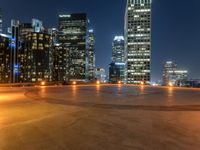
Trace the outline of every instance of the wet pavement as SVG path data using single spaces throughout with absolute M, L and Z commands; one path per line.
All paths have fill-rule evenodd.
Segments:
M 73 86 L 38 87 L 20 88 L 0 88 L 0 150 L 63 150 L 131 150 L 135 149 L 154 150 L 186 150 L 190 149 L 194 150 L 198 150 L 200 146 L 200 89 L 169 88 L 159 87 L 108 85 L 100 85 L 80 86 L 77 85 Z

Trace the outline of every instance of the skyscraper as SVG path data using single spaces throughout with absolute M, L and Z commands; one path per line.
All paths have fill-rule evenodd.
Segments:
M 49 81 L 51 77 L 50 75 L 50 71 L 49 62 L 50 57 L 49 52 L 50 54 L 51 39 L 50 35 L 46 33 L 38 32 L 31 32 L 27 34 L 24 40 L 24 48 L 23 46 L 24 54 L 24 59 L 22 63 L 23 66 L 21 66 L 22 70 L 21 75 L 23 83 L 24 82 L 39 82 L 45 80 L 45 81 Z
M 125 63 L 111 63 L 109 66 L 109 82 L 112 83 L 118 83 L 120 81 L 122 83 L 124 83 L 124 75 Z
M 124 59 L 125 55 L 124 42 L 124 37 L 122 36 L 115 36 L 112 44 L 112 62 L 117 63 L 124 63 L 125 61 L 125 57 Z
M 112 44 L 112 62 L 109 66 L 109 82 L 112 83 L 118 83 L 119 81 L 121 82 L 123 81 L 124 83 L 124 77 L 125 61 L 125 56 L 124 41 L 124 37 L 122 36 L 115 36 Z
M 84 82 L 88 80 L 88 69 L 87 48 L 87 40 L 86 42 L 88 28 L 87 30 L 88 25 L 88 21 L 87 14 L 83 13 L 78 13 L 80 14 L 67 14 L 59 15 L 58 43 L 62 44 L 64 54 L 65 56 L 66 62 L 67 63 L 63 65 L 66 66 L 66 80 L 69 81 L 74 81 L 74 80 L 78 81 L 82 81 Z
M 2 34 L 0 34 L 0 83 L 9 83 L 10 81 L 10 74 L 11 76 L 10 71 L 11 73 L 10 66 L 10 45 L 9 47 L 10 40 L 10 36 Z
M 64 46 L 64 44 L 57 44 L 59 43 L 55 44 L 54 43 L 53 50 L 52 58 L 53 62 L 53 70 L 52 68 L 53 75 L 53 79 L 54 81 L 63 82 L 68 81 L 68 56 L 69 58 L 68 54 L 68 50 L 67 47 Z
M 151 50 L 151 0 L 127 0 L 127 4 L 125 18 L 125 51 L 126 61 L 125 82 L 129 84 L 138 84 L 142 82 L 142 81 L 148 84 L 150 81 L 151 76 L 150 75 Z
M 163 85 L 165 85 L 165 86 L 169 84 L 170 80 L 170 76 L 169 72 L 175 72 L 177 69 L 177 64 L 171 61 L 167 61 L 164 65 L 163 70 Z
M 21 49 L 20 42 L 20 21 L 18 20 L 11 20 L 11 33 L 10 48 L 11 48 L 10 55 L 11 59 L 10 60 L 10 81 L 11 83 L 15 83 L 19 82 L 20 64 L 20 47 Z
M 87 47 L 88 51 L 88 77 L 89 81 L 94 81 L 95 79 L 95 38 L 94 31 L 95 30 L 91 29 L 88 31 L 88 35 L 87 39 L 88 43 L 88 49 Z
M 51 80 L 49 81 L 60 81 L 57 77 L 58 73 L 57 70 L 58 72 L 57 68 L 55 69 L 57 62 L 53 61 L 56 60 L 56 53 L 57 37 L 58 32 L 57 28 L 49 28 L 48 31 L 49 36 L 50 34 L 51 40 L 50 44 L 49 59 L 49 67 L 50 71 L 49 71 L 51 76 Z
M 177 68 L 177 64 L 171 61 L 167 61 L 164 66 L 163 73 L 163 85 L 166 86 L 170 85 L 177 86 L 184 86 L 184 85 L 188 79 L 188 72 L 187 70 L 179 69 Z
M 21 62 L 20 66 L 21 70 L 20 77 L 23 83 L 24 82 L 39 82 L 44 80 L 47 81 L 51 81 L 50 66 L 50 62 L 51 42 L 51 36 L 46 32 L 45 31 L 43 26 L 42 21 L 33 18 L 31 23 L 21 24 L 20 29 L 20 37 L 23 44 L 20 57 L 21 59 L 20 63 Z
M 10 49 L 11 49 L 10 54 L 11 59 L 10 64 L 10 71 L 11 69 L 10 76 L 10 80 L 12 83 L 25 82 L 36 82 L 44 80 L 49 81 L 50 77 L 49 66 L 49 60 L 50 56 L 49 55 L 51 44 L 51 37 L 47 33 L 43 32 L 43 27 L 41 21 L 34 19 L 33 18 L 32 23 L 21 23 L 20 21 L 16 20 L 12 20 L 11 23 L 11 27 L 10 32 L 11 30 Z
M 2 18 L 3 14 L 2 16 L 2 10 L 0 8 L 0 33 L 4 32 L 3 31 L 3 16 Z

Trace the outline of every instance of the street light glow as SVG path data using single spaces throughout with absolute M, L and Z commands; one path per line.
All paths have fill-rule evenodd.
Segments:
M 167 84 L 171 87 L 173 87 L 173 83 L 171 82 L 170 82 Z
M 100 83 L 100 81 L 97 81 L 96 84 L 99 85 Z
M 45 82 L 43 80 L 41 83 L 42 86 L 45 86 Z

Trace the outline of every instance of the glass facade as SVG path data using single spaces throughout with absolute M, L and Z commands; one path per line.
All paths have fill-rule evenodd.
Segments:
M 112 62 L 117 63 L 124 63 L 125 61 L 125 56 L 124 41 L 124 37 L 122 36 L 115 36 L 112 44 Z
M 57 43 L 53 45 L 53 52 L 52 56 L 53 64 L 52 74 L 53 76 L 53 81 L 63 82 L 64 81 L 68 81 L 68 76 L 69 70 L 68 72 L 69 59 L 68 61 L 69 56 L 68 49 L 64 44 L 59 44 Z
M 10 74 L 11 70 L 9 69 L 11 69 L 10 66 L 10 47 L 9 45 L 10 41 L 10 37 L 9 37 L 5 35 L 0 34 L 0 83 L 9 83 L 10 81 Z
M 177 64 L 173 63 L 175 62 L 169 61 L 165 63 L 163 71 L 163 85 L 166 86 L 170 85 L 177 86 L 184 86 L 184 83 L 185 85 L 188 79 L 188 71 L 186 70 L 182 70 L 177 68 Z
M 11 23 L 11 28 L 10 49 L 11 49 L 10 54 L 10 67 L 11 71 L 10 80 L 12 83 L 27 82 L 38 82 L 44 80 L 49 82 L 51 78 L 49 66 L 50 62 L 51 40 L 51 36 L 43 31 L 41 21 L 34 19 L 33 18 L 32 23 L 21 23 L 20 21 L 16 20 L 12 20 Z
M 122 84 L 124 81 L 124 75 L 125 63 L 111 63 L 109 66 L 109 82 L 112 83 L 118 83 L 120 81 Z
M 88 39 L 87 37 L 88 43 L 88 49 L 87 47 L 88 51 L 88 77 L 89 81 L 94 81 L 95 79 L 95 37 L 94 30 L 90 29 L 88 32 Z
M 87 34 L 88 29 L 87 31 L 88 21 L 87 16 L 84 12 L 79 14 L 69 14 L 59 15 L 59 22 L 58 43 L 62 44 L 65 57 L 66 61 L 67 61 L 65 66 L 67 67 L 66 70 L 66 81 L 75 81 L 73 80 L 80 81 L 87 81 L 88 79 L 87 73 L 88 71 L 87 47 L 87 40 L 86 42 Z
M 127 3 L 125 19 L 125 51 L 126 65 L 125 78 L 125 82 L 128 84 L 139 84 L 144 81 L 147 85 L 150 81 L 150 73 L 151 51 L 151 0 L 127 0 Z
M 51 43 L 51 36 L 48 34 L 44 33 L 30 32 L 24 37 L 23 52 L 21 52 L 20 63 L 21 61 L 21 67 L 20 80 L 23 82 L 35 82 L 46 81 L 50 81 L 51 76 L 50 75 L 49 61 L 50 57 Z M 23 58 L 22 56 L 23 54 Z
M 11 70 L 10 75 L 10 79 L 11 83 L 17 83 L 19 82 L 20 68 L 20 51 L 21 47 L 20 36 L 20 24 L 19 20 L 11 20 L 11 30 L 10 47 L 10 58 L 11 56 L 10 61 L 10 68 Z
M 58 66 L 56 62 L 53 61 L 56 60 L 57 60 L 57 56 L 56 49 L 57 51 L 56 47 L 57 49 L 56 45 L 58 46 L 60 45 L 57 45 L 57 36 L 58 32 L 57 28 L 49 28 L 48 31 L 48 33 L 51 37 L 50 49 L 49 54 L 49 65 L 50 71 L 49 71 L 51 76 L 50 77 L 50 81 L 60 81 L 62 80 L 58 80 L 57 75 L 58 75 L 57 68 Z M 54 64 L 55 66 L 56 69 L 54 69 Z
M 112 62 L 109 66 L 109 82 L 112 83 L 124 82 L 124 77 L 125 65 L 124 61 L 125 63 L 125 56 L 124 41 L 124 37 L 122 36 L 115 36 L 112 44 Z

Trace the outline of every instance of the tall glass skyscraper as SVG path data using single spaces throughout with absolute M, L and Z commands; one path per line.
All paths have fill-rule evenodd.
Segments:
M 117 63 L 124 63 L 124 37 L 122 36 L 115 36 L 113 41 L 112 48 L 112 62 Z
M 20 48 L 21 50 L 20 41 L 20 21 L 18 20 L 11 20 L 11 33 L 10 48 L 11 48 L 10 55 L 11 59 L 10 64 L 10 71 L 11 69 L 10 74 L 11 72 L 10 79 L 11 83 L 15 83 L 19 82 L 19 78 L 20 74 L 19 75 L 20 69 Z
M 49 55 L 51 48 L 51 36 L 43 31 L 43 27 L 40 20 L 34 19 L 33 18 L 32 23 L 22 23 L 18 20 L 12 20 L 11 22 L 11 26 L 10 30 L 11 32 L 10 45 L 9 43 L 10 49 L 10 83 L 29 82 L 39 82 L 43 80 L 48 81 L 49 81 L 51 74 L 50 76 L 49 67 Z
M 10 41 L 10 36 L 2 34 L 0 34 L 0 83 L 9 83 L 10 81 L 10 74 L 11 76 L 10 71 L 11 73 L 10 66 L 10 55 L 11 57 L 10 52 L 10 45 L 9 47 Z
M 49 34 L 40 32 L 30 32 L 24 37 L 23 42 L 23 50 L 21 50 L 20 55 L 21 59 L 20 60 L 20 70 L 21 68 L 20 77 L 20 81 L 23 82 L 32 82 L 49 81 L 50 79 L 50 72 L 49 63 L 50 55 L 49 55 L 51 48 L 50 50 L 51 42 L 51 38 Z
M 125 60 L 125 55 L 124 51 L 125 53 L 124 46 L 124 37 L 122 36 L 115 36 L 112 44 L 112 62 L 109 66 L 109 82 L 112 83 L 118 83 L 119 81 L 121 82 L 123 81 L 124 83 L 124 76 Z
M 87 40 L 86 42 L 88 27 L 88 21 L 87 14 L 83 13 L 78 13 L 76 14 L 67 14 L 59 15 L 59 23 L 58 42 L 62 44 L 64 49 L 63 49 L 65 54 L 66 64 L 66 81 L 75 81 L 73 80 L 82 81 L 87 81 L 88 66 L 87 51 Z
M 88 49 L 87 47 L 88 51 L 88 77 L 89 81 L 94 81 L 95 79 L 95 36 L 94 31 L 93 29 L 89 29 L 88 32 L 87 43 Z
M 125 18 L 125 51 L 126 65 L 125 78 L 125 82 L 128 84 L 139 84 L 144 81 L 147 85 L 150 81 L 150 77 L 151 79 L 150 73 L 151 51 L 151 0 L 127 0 L 127 4 Z

